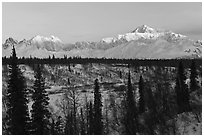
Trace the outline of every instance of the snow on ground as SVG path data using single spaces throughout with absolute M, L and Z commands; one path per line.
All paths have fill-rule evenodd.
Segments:
M 47 92 L 53 92 L 61 90 L 63 87 L 64 86 L 50 86 L 50 89 L 46 89 Z
M 78 100 L 79 108 L 85 106 L 86 100 L 93 102 L 94 98 L 94 81 L 97 77 L 99 79 L 99 83 L 100 91 L 102 95 L 103 109 L 103 113 L 105 113 L 105 107 L 109 107 L 110 101 L 111 96 L 114 96 L 114 100 L 117 105 L 120 105 L 122 100 L 124 99 L 123 93 L 126 91 L 127 82 L 127 78 L 129 70 L 127 67 L 110 65 L 100 64 L 91 64 L 85 65 L 78 64 L 74 65 L 70 65 L 71 70 L 70 72 L 67 65 L 57 65 L 53 66 L 49 65 L 44 65 L 45 72 L 44 77 L 45 75 L 46 90 L 49 94 L 49 107 L 52 113 L 59 116 L 59 115 L 63 116 L 63 110 L 61 105 L 66 102 L 64 99 L 65 93 L 67 93 L 74 90 L 78 96 Z M 179 129 L 177 134 L 191 134 L 193 135 L 202 134 L 202 123 L 198 122 L 196 116 L 192 113 L 182 113 L 176 117 L 176 125 Z M 26 78 L 29 89 L 33 84 L 34 80 L 34 71 L 28 66 L 23 65 L 20 67 L 23 73 Z M 135 69 L 130 69 L 134 92 L 137 102 L 138 100 L 138 90 L 137 83 L 139 80 L 140 73 L 135 73 Z M 6 87 L 6 83 L 7 73 L 6 68 L 4 68 L 3 75 L 2 83 L 4 83 L 3 87 Z M 109 108 L 108 115 L 110 115 L 110 120 L 113 120 L 111 115 L 114 110 L 112 110 Z M 30 111 L 33 103 L 31 99 L 28 105 Z M 199 100 L 193 104 L 199 104 L 202 99 L 198 98 L 193 100 Z M 148 76 L 148 73 L 142 72 L 144 78 Z M 119 75 L 120 71 L 123 74 L 121 79 Z M 67 81 L 69 77 L 70 81 L 70 85 Z M 144 70 L 141 67 L 139 71 Z M 3 92 L 4 92 L 5 88 L 2 88 Z M 195 95 L 192 96 L 196 97 Z
M 197 120 L 196 115 L 191 112 L 187 113 L 184 113 L 177 115 L 176 120 L 176 125 L 178 128 L 178 133 L 176 134 L 183 135 L 202 135 L 202 123 L 201 123 Z

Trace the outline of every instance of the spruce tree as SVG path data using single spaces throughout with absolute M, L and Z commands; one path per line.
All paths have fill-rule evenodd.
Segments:
M 54 60 L 55 59 L 55 55 L 53 53 L 52 59 Z
M 136 104 L 133 93 L 132 85 L 131 82 L 130 73 L 129 71 L 128 80 L 128 87 L 126 97 L 126 108 L 125 123 L 125 134 L 130 135 L 135 135 L 137 132 L 137 111 Z
M 71 72 L 71 68 L 69 63 L 68 68 L 70 73 Z
M 190 110 L 189 96 L 188 85 L 184 82 L 186 82 L 186 77 L 184 72 L 184 68 L 182 62 L 179 63 L 179 64 L 177 76 L 176 80 L 176 84 L 175 89 L 177 96 L 178 112 L 180 113 L 185 112 Z
M 149 84 L 146 88 L 148 98 L 147 101 L 148 111 L 148 115 L 145 121 L 145 122 L 147 126 L 147 133 L 151 135 L 154 135 L 155 133 L 154 129 L 158 122 L 159 121 L 158 112 L 156 108 L 157 108 L 154 95 L 153 96 L 152 90 Z
M 9 75 L 7 95 L 8 101 L 7 108 L 8 106 L 8 133 L 14 135 L 24 135 L 29 134 L 28 129 L 29 115 L 27 103 L 28 103 L 27 97 L 26 86 L 25 78 L 24 78 L 22 73 L 21 72 L 17 63 L 18 59 L 17 60 L 15 49 L 13 45 L 11 60 L 9 67 Z
M 87 122 L 88 120 L 87 124 L 88 122 L 88 135 L 93 135 L 94 133 L 94 124 L 93 111 L 93 106 L 91 101 L 90 101 L 88 109 L 88 117 Z
M 94 92 L 94 134 L 97 135 L 101 135 L 103 134 L 103 130 L 102 115 L 102 105 L 101 98 L 101 94 L 99 90 L 98 78 L 97 80 L 96 78 L 94 85 L 95 85 Z
M 190 77 L 190 90 L 191 92 L 197 90 L 199 88 L 197 78 L 198 74 L 197 74 L 195 61 L 192 61 L 191 67 L 191 71 L 189 72 L 191 72 Z
M 55 135 L 56 134 L 55 129 L 55 122 L 53 118 L 52 117 L 51 126 L 50 133 L 51 135 Z
M 74 135 L 74 127 L 73 122 L 74 124 L 73 119 L 73 112 L 72 111 L 69 113 L 68 114 L 66 117 L 66 121 L 65 130 L 65 134 L 68 135 Z
M 73 95 L 72 93 L 73 103 L 73 114 L 72 112 L 73 116 L 73 124 L 74 130 L 73 131 L 75 135 L 78 134 L 77 120 L 77 98 L 75 92 L 77 91 L 72 91 Z
M 67 80 L 67 84 L 70 85 L 71 83 L 69 77 Z
M 121 80 L 122 78 L 122 73 L 123 72 L 119 71 L 119 76 Z
M 42 75 L 42 72 L 41 67 L 38 63 L 37 68 L 35 75 L 35 80 L 34 85 L 33 87 L 34 91 L 32 95 L 32 98 L 34 102 L 32 105 L 32 109 L 31 113 L 32 117 L 32 133 L 38 135 L 48 134 L 49 126 L 48 128 L 49 123 L 50 113 L 48 109 L 49 99 L 48 94 L 45 90 L 45 84 L 44 79 Z
M 182 109 L 182 96 L 181 92 L 180 81 L 178 77 L 177 76 L 176 81 L 175 91 L 176 93 L 176 99 L 178 108 L 178 112 L 180 112 Z
M 142 76 L 140 76 L 139 85 L 139 94 L 140 98 L 139 99 L 139 112 L 142 113 L 145 111 L 145 107 L 144 94 L 144 82 Z
M 85 123 L 83 113 L 83 109 L 82 108 L 80 109 L 81 113 L 81 124 L 80 122 L 81 128 L 81 135 L 85 135 Z

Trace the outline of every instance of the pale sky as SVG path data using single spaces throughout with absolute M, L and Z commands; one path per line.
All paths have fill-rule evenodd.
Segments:
M 145 24 L 153 28 L 159 28 L 173 31 L 174 32 L 186 35 L 195 40 L 202 39 L 202 3 L 192 3 L 188 2 L 184 3 L 166 3 L 168 2 L 161 3 L 157 2 L 151 3 L 150 2 L 142 3 L 137 2 L 131 3 L 86 3 L 69 3 L 71 2 L 63 3 L 44 3 L 40 2 L 36 3 L 21 3 L 23 2 L 15 3 L 4 3 L 2 5 L 2 30 L 3 32 L 2 37 L 3 43 L 10 36 L 19 41 L 23 39 L 29 39 L 37 35 L 48 36 L 53 35 L 58 37 L 65 43 L 72 43 L 78 41 L 98 41 L 106 37 L 110 37 L 129 32 L 133 30 L 137 27 Z

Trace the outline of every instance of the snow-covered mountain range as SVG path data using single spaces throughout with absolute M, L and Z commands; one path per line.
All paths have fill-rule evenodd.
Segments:
M 2 56 L 10 56 L 12 47 L 12 45 L 15 45 L 17 54 L 17 56 L 22 57 L 30 57 L 28 56 L 43 58 L 47 58 L 50 54 L 50 56 L 54 55 L 57 57 L 64 57 L 64 55 L 71 56 L 89 57 L 96 58 L 94 57 L 102 58 L 100 57 L 111 58 L 160 58 L 158 59 L 165 58 L 175 58 L 198 57 L 202 57 L 202 42 L 198 40 L 196 41 L 191 39 L 186 36 L 172 32 L 173 31 L 166 31 L 152 28 L 146 25 L 143 25 L 138 27 L 134 30 L 128 33 L 117 35 L 119 36 L 104 38 L 98 42 L 77 42 L 73 44 L 68 44 L 64 43 L 58 38 L 54 36 L 48 37 L 44 37 L 38 35 L 28 40 L 17 41 L 12 38 L 8 38 L 3 45 Z

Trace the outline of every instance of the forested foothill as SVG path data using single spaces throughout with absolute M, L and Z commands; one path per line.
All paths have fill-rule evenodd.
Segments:
M 92 58 L 69 57 L 60 58 L 50 57 L 43 59 L 33 57 L 27 58 L 18 58 L 14 47 L 10 58 L 2 57 L 2 132 L 6 135 L 102 135 L 172 135 L 195 134 L 202 134 L 202 59 L 167 59 L 163 60 L 151 59 L 112 59 L 100 58 L 102 59 Z

